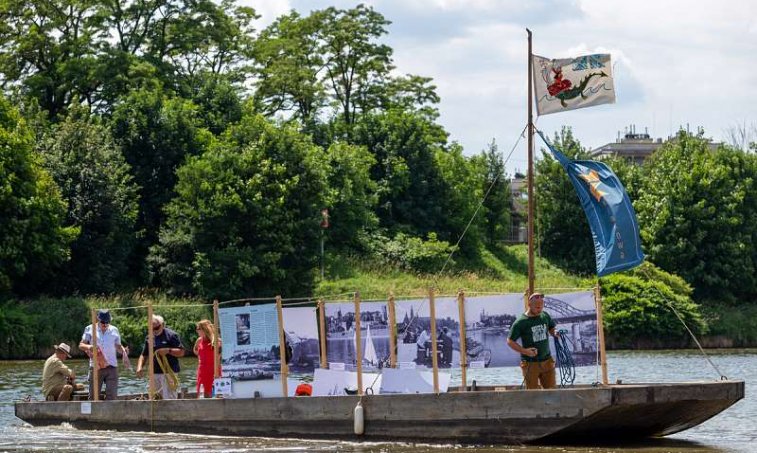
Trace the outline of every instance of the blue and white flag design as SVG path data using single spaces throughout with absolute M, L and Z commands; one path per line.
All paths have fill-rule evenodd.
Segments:
M 595 246 L 595 252 L 598 277 L 632 268 L 642 263 L 644 258 L 641 248 L 638 225 L 632 204 L 621 182 L 611 169 L 604 163 L 592 161 L 575 161 L 568 158 L 553 147 L 539 130 L 539 134 L 555 157 L 567 172 L 579 198 L 588 220 Z

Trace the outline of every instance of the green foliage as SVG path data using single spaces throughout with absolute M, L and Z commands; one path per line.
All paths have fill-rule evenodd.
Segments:
M 177 195 L 166 208 L 168 219 L 161 231 L 160 242 L 152 251 L 151 262 L 164 285 L 179 293 L 190 292 L 209 297 L 230 298 L 243 296 L 280 294 L 295 295 L 307 294 L 312 288 L 319 243 L 321 213 L 326 197 L 326 172 L 323 152 L 291 127 L 275 127 L 261 117 L 248 114 L 239 125 L 231 128 L 223 139 L 200 157 L 191 158 L 178 172 Z
M 725 344 L 732 347 L 753 347 L 757 342 L 757 305 L 753 304 L 742 304 L 738 306 L 728 306 L 721 304 L 710 303 L 703 305 L 703 313 L 709 328 L 707 333 L 714 337 L 724 337 L 728 343 Z
M 245 81 L 250 71 L 249 60 L 252 56 L 253 29 L 252 22 L 258 17 L 251 7 L 237 7 L 234 0 L 215 1 L 211 0 L 148 0 L 136 2 L 125 0 L 101 2 L 89 0 L 4 0 L 0 5 L 3 26 L 0 30 L 0 78 L 15 82 L 53 118 L 64 112 L 69 104 L 84 102 L 100 111 L 111 112 L 117 99 L 134 89 L 161 86 L 189 98 L 203 86 L 205 77 L 225 76 L 238 85 Z
M 392 49 L 381 41 L 390 22 L 369 6 L 359 5 L 350 9 L 325 8 L 302 18 L 296 11 L 280 17 L 262 31 L 255 44 L 255 60 L 258 79 L 256 86 L 255 101 L 259 110 L 270 116 L 281 114 L 299 120 L 309 129 L 320 118 L 336 118 L 348 130 L 362 114 L 383 110 L 398 109 L 416 112 L 432 120 L 439 115 L 433 106 L 440 101 L 430 78 L 413 75 L 393 77 Z
M 512 195 L 505 171 L 504 157 L 498 148 L 496 143 L 493 139 L 485 151 L 472 159 L 472 164 L 478 174 L 481 193 L 486 196 L 482 209 L 482 227 L 487 244 L 491 247 L 499 241 L 507 240 L 510 234 L 511 218 L 510 210 L 513 204 Z
M 614 339 L 616 344 L 622 347 L 633 346 L 638 339 L 647 339 L 658 340 L 660 345 L 664 345 L 666 340 L 683 340 L 687 335 L 685 328 L 670 307 L 675 309 L 695 335 L 706 332 L 707 326 L 700 312 L 699 306 L 691 300 L 691 288 L 678 277 L 665 272 L 647 263 L 634 270 L 613 274 L 600 280 L 603 295 L 604 317 L 606 333 Z
M 137 241 L 134 228 L 137 214 L 137 189 L 130 174 L 130 170 L 119 150 L 115 145 L 108 129 L 79 109 L 73 111 L 62 123 L 52 129 L 38 144 L 38 149 L 43 156 L 47 168 L 60 189 L 68 207 L 66 224 L 80 229 L 80 234 L 71 246 L 71 261 L 58 272 L 57 281 L 49 286 L 67 294 L 78 292 L 82 294 L 112 292 L 118 289 L 127 279 L 127 259 Z
M 564 169 L 547 151 L 543 151 L 543 158 L 535 163 L 536 172 L 537 232 L 539 248 L 543 256 L 569 271 L 586 275 L 596 271 L 593 241 L 587 220 L 571 182 Z M 587 154 L 579 141 L 575 139 L 570 128 L 564 126 L 559 135 L 555 134 L 553 145 L 569 158 L 576 159 L 586 158 Z
M 355 146 L 342 143 L 333 143 L 326 152 L 326 166 L 328 186 L 328 196 L 326 205 L 329 209 L 329 227 L 326 233 L 329 240 L 336 247 L 357 247 L 360 232 L 373 230 L 379 223 L 374 211 L 378 198 L 376 194 L 376 183 L 370 179 L 370 169 L 375 163 L 373 156 L 363 147 Z
M 0 360 L 28 358 L 34 354 L 35 339 L 34 320 L 14 301 L 0 301 L 0 340 Z
M 441 271 L 450 254 L 455 248 L 445 241 L 439 241 L 435 233 L 429 233 L 426 240 L 399 233 L 390 239 L 379 234 L 371 235 L 369 243 L 369 247 L 374 255 L 387 265 L 397 268 L 426 274 L 435 273 Z M 454 260 L 450 260 L 447 266 L 454 266 Z
M 733 300 L 739 297 L 753 297 L 757 292 L 757 224 L 754 220 L 757 216 L 757 157 L 724 147 L 712 151 L 707 141 L 701 134 L 697 136 L 681 131 L 675 140 L 667 143 L 658 150 L 647 165 L 644 189 L 635 205 L 640 221 L 642 238 L 651 260 L 663 269 L 677 273 L 694 286 L 696 299 L 719 300 Z
M 131 167 L 135 182 L 139 188 L 139 211 L 136 228 L 142 235 L 131 261 L 131 273 L 139 281 L 146 281 L 145 261 L 149 247 L 157 243 L 159 229 L 165 219 L 164 206 L 175 196 L 174 189 L 177 180 L 176 171 L 185 161 L 187 157 L 201 154 L 208 145 L 211 135 L 201 127 L 197 107 L 191 102 L 176 98 L 166 98 L 159 92 L 140 90 L 132 93 L 124 99 L 113 114 L 111 126 L 116 143 L 120 146 L 127 162 Z
M 39 159 L 32 151 L 32 136 L 25 122 L 5 98 L 0 97 L 0 220 L 0 295 L 12 289 L 23 294 L 35 293 L 42 288 L 54 269 L 69 257 L 68 247 L 78 233 L 76 228 L 63 226 L 66 207 L 50 175 L 41 167 Z
M 353 129 L 351 143 L 365 146 L 376 159 L 376 163 L 371 170 L 371 177 L 378 185 L 378 214 L 381 226 L 392 232 L 402 232 L 421 237 L 425 236 L 430 232 L 435 232 L 444 240 L 456 240 L 449 228 L 449 218 L 459 214 L 448 207 L 453 197 L 449 183 L 445 180 L 437 160 L 437 152 L 443 152 L 447 135 L 441 127 L 416 114 L 398 111 L 391 111 L 386 113 L 362 116 Z

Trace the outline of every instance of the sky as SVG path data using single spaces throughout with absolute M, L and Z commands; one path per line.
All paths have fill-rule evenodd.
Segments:
M 527 168 L 525 140 L 514 146 L 527 121 L 527 27 L 533 32 L 533 53 L 550 58 L 568 58 L 593 53 L 612 54 L 617 103 L 536 117 L 536 126 L 550 137 L 564 125 L 572 127 L 574 135 L 586 148 L 596 148 L 614 141 L 632 124 L 638 133 L 646 131 L 654 138 L 667 138 L 682 127 L 695 132 L 700 126 L 714 141 L 728 141 L 729 130 L 741 126 L 757 132 L 757 3 L 752 0 L 705 1 L 657 0 L 616 1 L 610 0 L 374 0 L 365 2 L 392 22 L 383 42 L 393 48 L 396 75 L 415 74 L 432 78 L 441 99 L 439 121 L 468 156 L 479 153 L 494 139 L 505 156 L 515 149 L 507 164 L 509 173 Z M 333 6 L 347 9 L 359 3 L 337 0 L 239 0 L 239 4 L 254 7 L 261 16 L 258 27 L 262 29 L 278 16 L 294 9 L 306 16 L 310 11 Z

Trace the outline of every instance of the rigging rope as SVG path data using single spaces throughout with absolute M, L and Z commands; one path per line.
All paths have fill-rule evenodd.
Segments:
M 483 205 L 491 191 L 502 175 L 497 175 L 492 182 L 471 217 L 456 243 L 449 254 L 444 264 L 440 270 L 435 276 L 431 285 L 435 287 L 438 280 L 446 268 L 467 232 Z M 506 165 L 520 141 L 523 137 L 528 125 L 526 125 L 513 146 L 508 155 L 503 161 L 503 165 Z
M 567 339 L 567 331 L 563 329 L 564 330 L 559 330 L 559 336 L 554 338 L 554 344 L 556 352 L 556 365 L 559 370 L 561 388 L 572 386 L 576 378 L 575 363 L 570 345 Z

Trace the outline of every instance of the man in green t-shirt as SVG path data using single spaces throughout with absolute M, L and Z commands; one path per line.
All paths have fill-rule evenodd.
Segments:
M 528 310 L 523 314 L 512 324 L 507 343 L 512 349 L 521 354 L 521 367 L 525 383 L 527 389 L 536 389 L 540 388 L 549 389 L 556 387 L 555 362 L 550 353 L 548 334 L 556 338 L 560 335 L 555 331 L 556 323 L 544 310 L 544 295 L 540 293 L 534 293 L 529 298 Z M 520 338 L 521 344 L 516 343 Z

